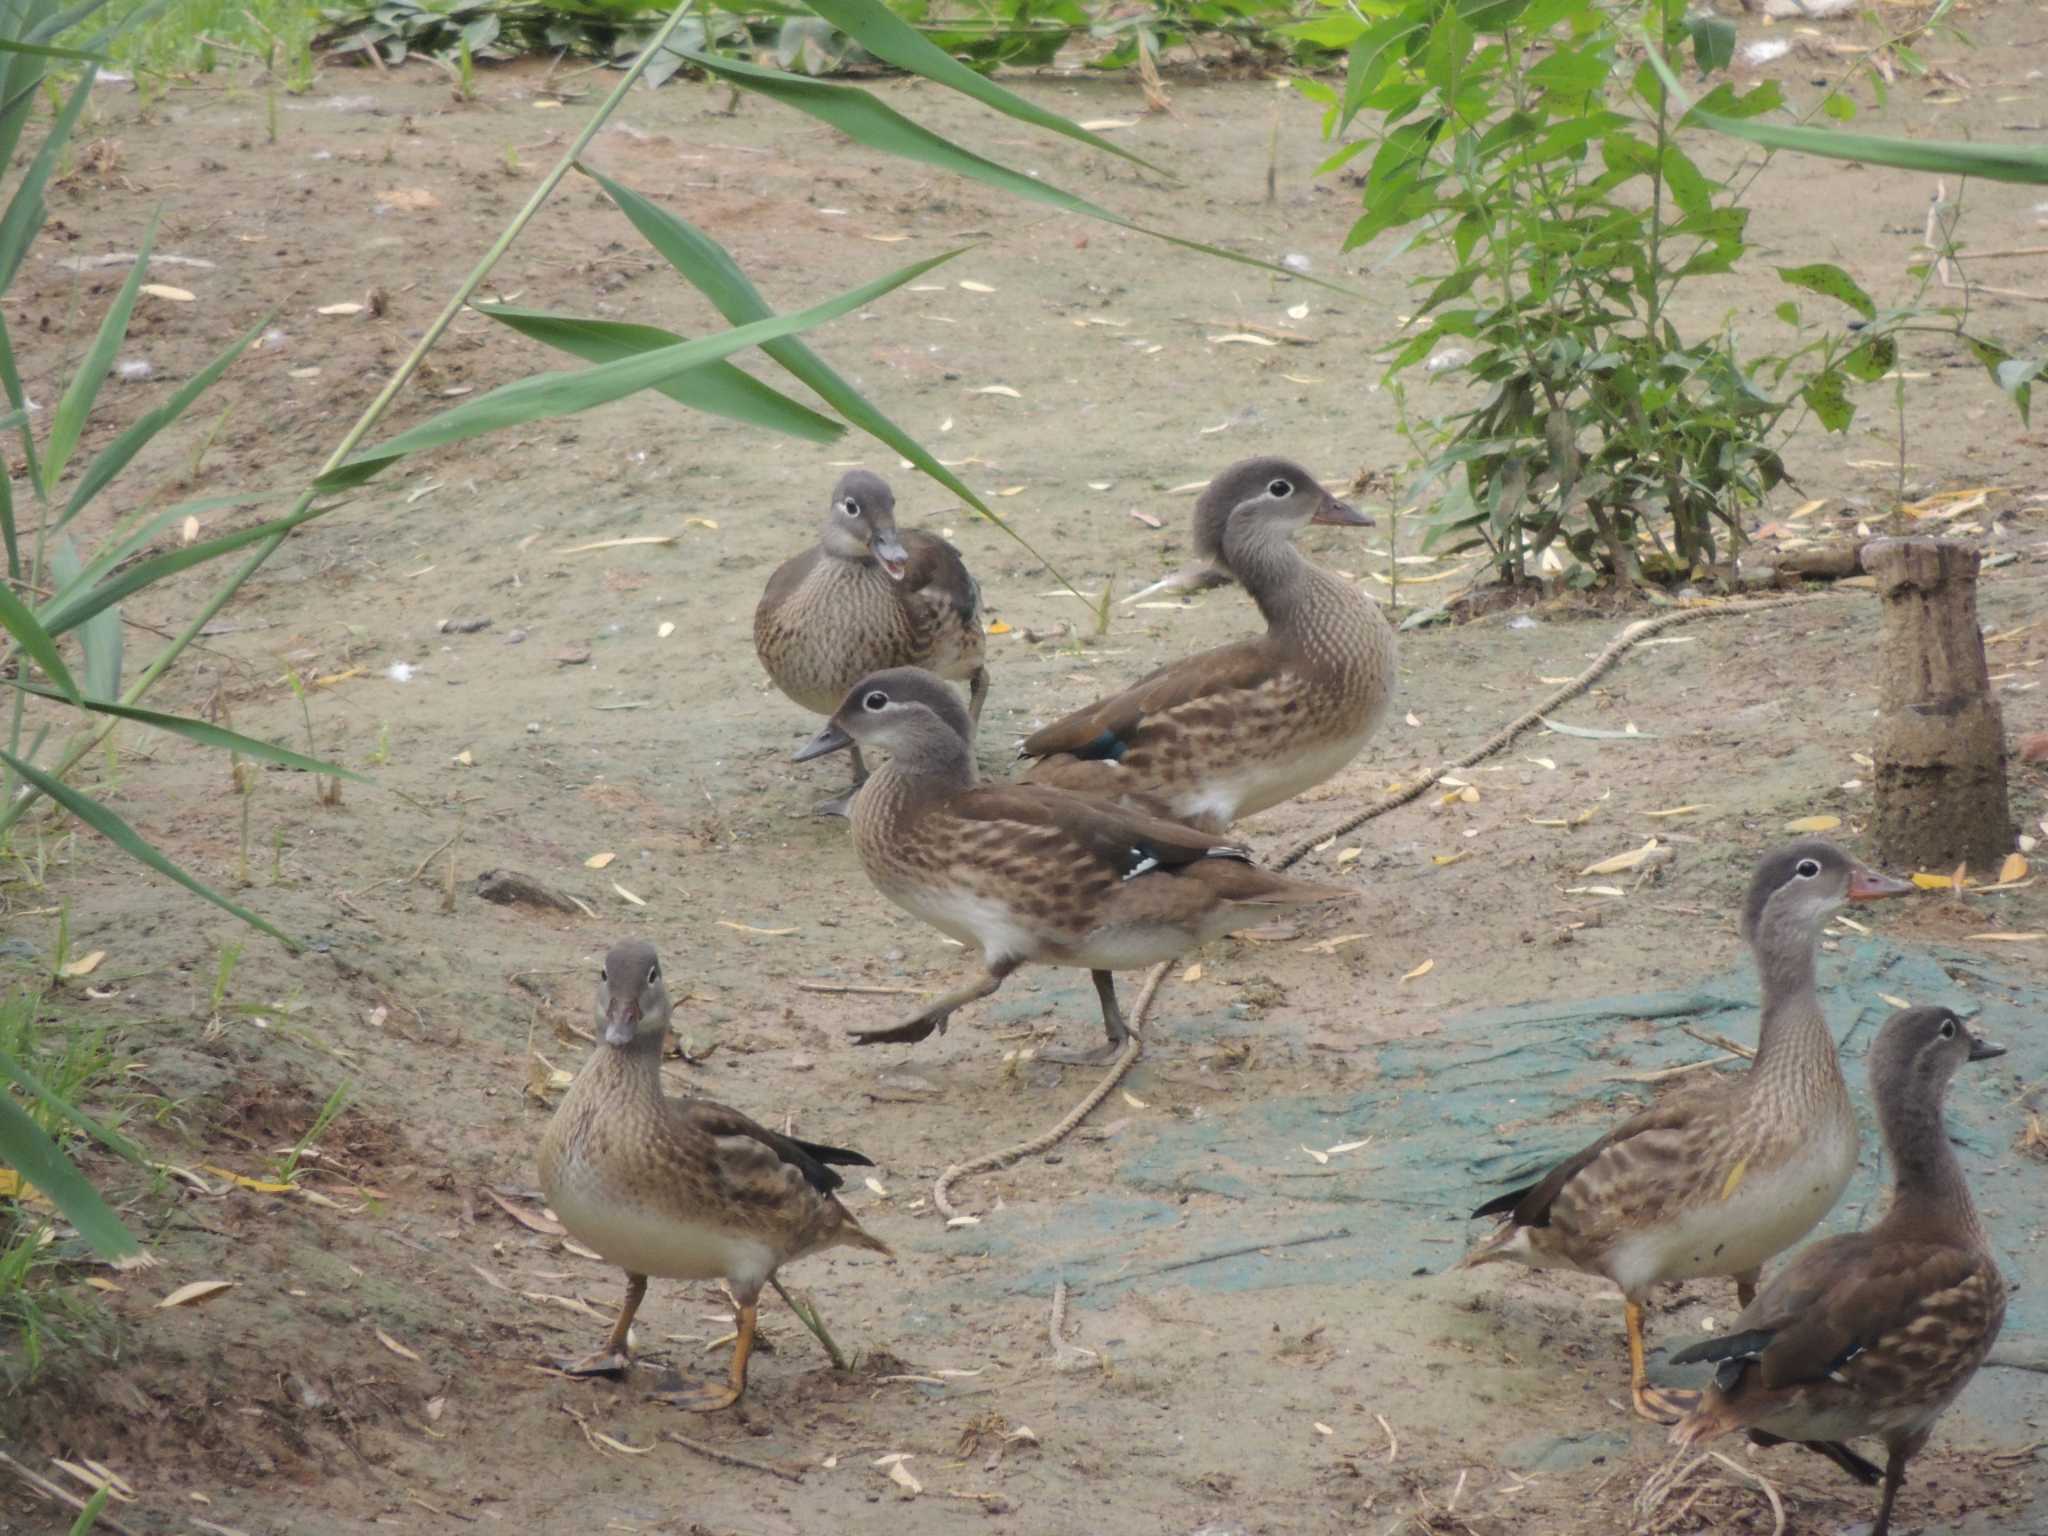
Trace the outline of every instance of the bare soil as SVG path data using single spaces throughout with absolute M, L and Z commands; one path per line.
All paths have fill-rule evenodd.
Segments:
M 1018 1055 L 1044 1035 L 1093 1039 L 1093 994 L 1078 973 L 1029 971 L 916 1049 L 854 1050 L 845 1031 L 889 1023 L 908 995 L 804 992 L 799 982 L 917 990 L 947 985 L 959 955 L 871 892 L 838 824 L 806 815 L 842 769 L 787 760 L 816 725 L 766 686 L 750 646 L 750 610 L 773 564 L 807 543 L 843 464 L 890 473 L 905 523 L 942 527 L 963 549 L 1001 623 L 981 753 L 996 774 L 1031 725 L 1255 621 L 1241 593 L 1118 610 L 1106 635 L 1031 555 L 857 438 L 814 450 L 646 399 L 422 458 L 291 538 L 150 701 L 302 744 L 289 670 L 309 680 L 316 749 L 375 776 L 328 806 L 303 774 L 258 772 L 246 817 L 222 757 L 134 731 L 83 780 L 180 861 L 309 941 L 293 955 L 81 837 L 44 833 L 47 885 L 9 877 L 9 934 L 47 954 L 67 903 L 73 950 L 108 954 L 71 1003 L 110 1029 L 134 1090 L 170 1107 L 133 1127 L 193 1178 L 132 1206 L 164 1267 L 114 1278 L 115 1351 L 60 1363 L 0 1415 L 23 1460 L 99 1458 L 135 1486 L 129 1529 L 804 1532 L 838 1531 L 1619 1533 L 1667 1447 L 1627 1410 L 1618 1298 L 1583 1278 L 1446 1270 L 1472 1234 L 1462 1215 L 1535 1158 L 1595 1133 L 1651 1067 L 1712 1054 L 1645 1002 L 1576 1022 L 1579 1003 L 1724 990 L 1712 1030 L 1752 1034 L 1732 911 L 1753 860 L 1794 818 L 1832 813 L 1859 848 L 1876 685 L 1874 596 L 1674 630 L 1568 708 L 1565 719 L 1648 739 L 1531 736 L 1467 777 L 1479 801 L 1421 801 L 1337 841 L 1302 867 L 1361 887 L 1356 913 L 1204 951 L 1164 987 L 1141 1063 L 1075 1139 L 955 1193 L 980 1224 L 947 1228 L 929 1200 L 941 1169 L 1051 1125 L 1095 1079 Z M 1147 115 L 1133 82 L 1053 70 L 1011 84 L 1188 175 L 1176 186 L 896 79 L 872 88 L 938 131 L 1154 225 L 1276 259 L 1295 251 L 1368 302 L 1211 261 L 864 153 L 817 124 L 686 81 L 630 100 L 589 160 L 714 233 L 790 308 L 945 248 L 964 256 L 812 340 L 877 402 L 963 472 L 1079 588 L 1130 592 L 1184 558 L 1187 486 L 1246 453 L 1287 451 L 1333 482 L 1397 483 L 1410 456 L 1373 354 L 1395 333 L 1415 264 L 1339 253 L 1356 190 L 1318 178 L 1317 112 L 1268 80 L 1172 80 L 1173 113 Z M 102 89 L 86 137 L 106 144 L 52 193 L 52 226 L 8 303 L 33 398 L 57 395 L 122 273 L 65 271 L 57 259 L 130 249 L 160 204 L 158 250 L 214 263 L 158 270 L 195 302 L 143 301 L 128 349 L 155 377 L 109 384 L 88 454 L 269 310 L 275 330 L 94 516 L 242 488 L 302 485 L 566 141 L 594 97 L 555 106 L 541 66 L 488 70 L 466 105 L 430 70 L 328 70 L 312 95 L 282 99 L 273 143 L 260 88 Z M 516 1221 L 556 1078 L 579 1065 L 596 957 L 627 933 L 661 944 L 691 1054 L 671 1081 L 876 1159 L 848 1198 L 900 1261 L 833 1255 L 792 1269 L 857 1363 L 840 1374 L 778 1301 L 743 1405 L 700 1419 L 644 1400 L 660 1369 L 718 1370 L 727 1326 L 715 1288 L 656 1283 L 639 1320 L 640 1369 L 625 1385 L 566 1381 L 536 1363 L 597 1342 L 620 1279 Z M 2048 1055 L 2035 1021 L 2042 947 L 1973 937 L 2048 928 L 2039 887 L 1886 908 L 1831 941 L 1830 1008 L 1863 1041 L 1895 990 L 1973 1005 L 2015 1055 L 1956 1088 L 1973 1173 L 2020 1291 L 2006 1342 L 2041 1359 L 2041 1163 L 2020 1151 Z M 2009 731 L 2044 729 L 2047 430 L 2022 426 L 1965 353 L 1934 338 L 1904 356 L 1906 495 L 1994 487 L 1951 526 L 2001 555 L 1982 600 Z M 1380 739 L 1339 780 L 1245 828 L 1275 851 L 1482 739 L 1594 653 L 1633 611 L 1560 600 L 1405 636 L 1401 700 Z M 1927 178 L 1788 158 L 1756 182 L 1751 266 L 1684 298 L 1676 320 L 1777 341 L 1775 264 L 1840 261 L 1885 305 L 1911 298 Z M 487 285 L 517 303 L 706 332 L 715 321 L 588 182 L 572 177 Z M 2038 1531 L 2038 1376 L 1996 1367 L 1943 1423 L 1902 1498 L 1901 1529 Z M 2035 143 L 2044 117 L 2039 10 L 1997 2 L 1968 9 L 1977 48 L 1929 47 L 1951 75 L 1901 83 L 1876 125 L 1913 136 Z M 1792 443 L 1807 538 L 1879 520 L 1896 499 L 1900 445 L 1887 384 L 1845 437 Z M 461 321 L 378 433 L 559 360 L 474 315 Z M 1459 560 L 1410 563 L 1417 527 L 1311 531 L 1303 547 L 1411 611 L 1469 581 Z M 1819 1459 L 1721 1447 L 1779 1485 L 1796 1531 L 1867 1521 L 1875 1500 Z M 1706 1470 L 1643 1528 L 1770 1532 L 1759 1489 Z M 2038 188 L 1970 186 L 1963 233 L 1980 250 L 2039 244 Z M 1796 26 L 1780 76 L 1800 96 L 1841 72 L 1851 27 Z M 354 1097 L 306 1162 L 305 1197 L 252 1189 L 345 1081 Z M 204 596 L 197 577 L 129 604 L 131 670 Z M 588 902 L 594 919 L 481 901 L 488 870 L 514 870 Z M 1675 1288 L 1653 1326 L 1668 1346 L 1730 1309 L 1725 1285 Z M 2048 303 L 1979 296 L 1977 328 L 2038 352 Z M 1579 873 L 1654 833 L 1678 851 L 1648 882 Z M 64 1530 L 70 1516 L 9 1484 L 0 1533 Z M 1308 304 L 1307 347 L 1217 341 Z M 1980 282 L 2048 291 L 2040 259 L 1980 263 Z M 663 1437 L 673 1431 L 802 1478 L 719 1464 Z M 2014 811 L 2038 832 L 2040 770 L 2014 767 Z M 1871 1139 L 1841 1225 L 1869 1208 L 1879 1161 Z M 232 1280 L 208 1303 L 157 1310 L 175 1285 Z M 1056 1357 L 1047 1323 L 1062 1278 L 1073 1346 Z M 1416 382 L 1411 410 L 1455 408 L 1453 385 Z M 216 1014 L 219 955 L 246 945 Z

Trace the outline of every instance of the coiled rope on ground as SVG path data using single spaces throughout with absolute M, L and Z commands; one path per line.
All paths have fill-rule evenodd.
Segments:
M 1754 601 L 1711 602 L 1677 609 L 1629 624 L 1578 674 L 1471 751 L 1410 784 L 1404 784 L 1339 821 L 1296 842 L 1272 862 L 1272 868 L 1285 870 L 1322 845 L 1421 797 L 1449 774 L 1472 766 L 1497 753 L 1556 709 L 1586 691 L 1635 647 L 1664 630 L 1702 619 L 1745 616 L 1811 605 L 1842 593 L 1832 591 Z M 1103 1078 L 1053 1127 L 1018 1145 L 949 1166 L 934 1183 L 933 1202 L 943 1219 L 951 1220 L 960 1215 L 948 1197 L 951 1185 L 974 1175 L 1004 1168 L 1060 1144 L 1108 1096 L 1135 1062 L 1142 1047 L 1140 1034 L 1172 961 L 1154 966 L 1128 1019 L 1129 1038 Z

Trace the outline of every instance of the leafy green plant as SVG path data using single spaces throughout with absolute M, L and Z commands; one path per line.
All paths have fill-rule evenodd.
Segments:
M 1688 339 L 1671 319 L 1674 294 L 1694 279 L 1733 272 L 1749 250 L 1743 181 L 1715 181 L 1686 153 L 1687 114 L 1653 64 L 1630 62 L 1637 27 L 1665 53 L 1685 53 L 1703 74 L 1723 67 L 1733 53 L 1733 26 L 1674 0 L 1639 0 L 1617 7 L 1586 0 L 1390 0 L 1327 25 L 1355 33 L 1344 87 L 1302 86 L 1326 105 L 1326 131 L 1339 134 L 1365 112 L 1379 115 L 1374 132 L 1339 149 L 1325 170 L 1365 157 L 1363 212 L 1346 241 L 1354 247 L 1398 230 L 1438 259 L 1421 286 L 1412 332 L 1388 361 L 1391 381 L 1418 366 L 1484 387 L 1478 405 L 1443 417 L 1417 490 L 1443 486 L 1425 542 L 1441 549 L 1484 548 L 1500 580 L 1518 582 L 1539 568 L 1568 570 L 1571 579 L 1684 580 L 1710 570 L 1742 537 L 1742 514 L 1786 478 L 1781 442 L 1809 414 L 1831 433 L 1850 426 L 1854 388 L 1894 369 L 1898 334 L 1919 312 L 1883 310 L 1834 264 L 1779 268 L 1779 278 L 1855 313 L 1831 308 L 1816 327 L 1790 301 L 1778 309 L 1798 343 L 1782 353 L 1744 357 L 1732 325 Z M 1747 123 L 1784 107 L 1778 85 L 1769 81 L 1745 93 L 1717 85 L 1696 110 Z
M 290 1183 L 296 1178 L 301 1160 L 346 1108 L 352 1096 L 353 1086 L 352 1081 L 344 1080 L 330 1094 L 307 1129 L 289 1149 L 279 1155 L 272 1165 L 273 1176 L 281 1183 Z

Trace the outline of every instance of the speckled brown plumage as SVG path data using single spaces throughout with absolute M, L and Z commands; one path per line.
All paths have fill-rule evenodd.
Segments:
M 628 1299 L 606 1348 L 571 1368 L 588 1372 L 624 1368 L 631 1321 L 649 1278 L 726 1279 L 740 1308 L 740 1333 L 729 1386 L 686 1392 L 677 1400 L 698 1409 L 726 1406 L 743 1391 L 757 1295 L 783 1263 L 842 1244 L 889 1254 L 834 1196 L 842 1180 L 829 1164 L 869 1164 L 861 1154 L 779 1135 L 730 1108 L 702 1100 L 667 1097 L 659 1077 L 660 1052 L 671 1009 L 652 945 L 628 941 L 608 953 L 598 986 L 601 1042 L 558 1108 L 543 1138 L 538 1159 L 542 1186 L 550 1205 L 573 1237 L 628 1272 Z
M 956 549 L 939 536 L 895 528 L 893 493 L 877 475 L 855 469 L 839 479 L 818 545 L 784 562 L 771 577 L 754 615 L 756 652 L 777 688 L 801 707 L 829 716 L 860 676 L 893 666 L 916 666 L 971 685 L 971 715 L 977 721 L 987 685 L 979 591 Z
M 1777 849 L 1762 861 L 1749 889 L 1742 920 L 1762 978 L 1764 1002 L 1757 1053 L 1747 1073 L 1692 1086 L 1632 1118 L 1550 1170 L 1541 1181 L 1482 1205 L 1473 1216 L 1498 1215 L 1504 1220 L 1460 1262 L 1465 1267 L 1499 1261 L 1582 1270 L 1611 1279 L 1624 1293 L 1633 1394 L 1639 1412 L 1667 1423 L 1685 1403 L 1681 1395 L 1649 1386 L 1643 1362 L 1641 1301 L 1658 1282 L 1707 1276 L 1733 1275 L 1746 1302 L 1763 1262 L 1802 1238 L 1832 1208 L 1854 1169 L 1858 1138 L 1854 1113 L 1813 982 L 1821 924 L 1847 901 L 1907 893 L 1911 885 L 1873 874 L 1830 844 L 1811 838 Z
M 856 1035 L 857 1043 L 924 1038 L 964 1002 L 991 994 L 1011 971 L 1027 961 L 1082 966 L 1094 972 L 1108 1043 L 1100 1052 L 1040 1052 L 1049 1060 L 1099 1060 L 1121 1048 L 1127 1036 L 1114 996 L 1113 971 L 1157 963 L 1223 934 L 1260 923 L 1281 907 L 1350 899 L 1352 892 L 1279 876 L 1254 866 L 1247 851 L 1196 829 L 1043 785 L 978 785 L 967 741 L 968 721 L 956 698 L 927 674 L 900 668 L 863 679 L 804 755 L 816 755 L 857 741 L 881 745 L 891 756 L 852 805 L 854 842 L 870 880 L 891 901 L 979 953 L 985 974 L 892 1029 Z
M 1790 1440 L 1807 1444 L 1867 1482 L 1877 1471 L 1840 1442 L 1865 1434 L 1883 1438 L 1888 1451 L 1881 1505 L 1872 1536 L 1884 1536 L 1907 1461 L 1925 1445 L 1935 1421 L 1982 1365 L 2002 1327 L 2007 1290 L 1943 1124 L 1942 1101 L 1951 1075 L 1962 1062 L 2000 1056 L 2004 1048 L 1977 1039 L 1951 1010 L 1921 1007 L 1893 1015 L 1872 1045 L 1869 1066 L 1880 1126 L 1894 1169 L 1893 1198 L 1883 1218 L 1868 1231 L 1828 1238 L 1800 1252 L 1734 1321 L 1726 1335 L 1691 1346 L 1673 1359 L 1719 1361 L 1715 1379 L 1699 1409 L 1674 1430 L 1673 1439 L 1688 1445 L 1740 1427 L 1764 1445 Z
M 1396 637 L 1375 604 L 1351 583 L 1312 564 L 1289 543 L 1292 533 L 1310 521 L 1354 525 L 1367 521 L 1289 460 L 1263 457 L 1232 465 L 1205 490 L 1194 512 L 1194 540 L 1198 555 L 1229 571 L 1251 594 L 1268 624 L 1268 633 L 1170 663 L 1125 690 L 1043 727 L 1022 744 L 1029 780 L 1100 798 L 1160 808 L 1177 820 L 1211 831 L 1288 799 L 1337 773 L 1356 756 L 1386 710 L 1396 679 Z

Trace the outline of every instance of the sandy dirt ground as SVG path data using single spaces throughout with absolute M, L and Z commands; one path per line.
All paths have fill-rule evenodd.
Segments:
M 1680 1027 L 1752 1037 L 1753 987 L 1731 917 L 1750 867 L 1793 818 L 1834 814 L 1860 850 L 1875 689 L 1876 598 L 1852 591 L 1796 611 L 1696 624 L 1636 652 L 1563 716 L 1637 741 L 1534 734 L 1470 774 L 1478 802 L 1423 800 L 1336 841 L 1301 867 L 1361 889 L 1356 911 L 1192 955 L 1163 987 L 1142 1061 L 1074 1139 L 954 1192 L 978 1224 L 947 1227 L 930 1202 L 942 1169 L 1051 1125 L 1096 1078 L 1024 1055 L 1039 1040 L 1093 1041 L 1093 995 L 1080 973 L 1030 970 L 915 1049 L 847 1045 L 959 971 L 959 953 L 870 890 L 838 824 L 806 814 L 841 768 L 788 761 L 816 724 L 764 684 L 748 624 L 767 573 L 810 540 L 840 468 L 859 461 L 894 478 L 902 520 L 955 538 L 1001 622 L 980 757 L 997 774 L 1032 726 L 1256 619 L 1240 592 L 1118 611 L 1107 632 L 1022 548 L 856 435 L 827 449 L 777 440 L 648 398 L 421 458 L 290 539 L 151 700 L 303 743 L 288 670 L 308 679 L 316 748 L 375 777 L 327 806 L 303 774 L 259 772 L 245 812 L 221 757 L 136 731 L 83 779 L 176 857 L 309 942 L 294 955 L 79 837 L 43 831 L 46 885 L 8 875 L 9 942 L 46 956 L 67 903 L 73 951 L 106 950 L 87 1008 L 130 1064 L 131 1128 L 194 1178 L 150 1195 L 107 1166 L 164 1265 L 100 1295 L 118 1342 L 52 1370 L 0 1412 L 22 1459 L 97 1457 L 132 1483 L 131 1530 L 817 1532 L 1616 1533 L 1668 1450 L 1627 1408 L 1618 1298 L 1581 1278 L 1446 1270 L 1475 1232 L 1462 1213 L 1649 1093 L 1643 1072 L 1715 1051 Z M 958 260 L 811 339 L 1083 590 L 1130 592 L 1184 559 L 1189 485 L 1244 454 L 1286 451 L 1340 487 L 1363 472 L 1378 529 L 1312 529 L 1302 547 L 1412 612 L 1472 579 L 1464 560 L 1415 561 L 1420 520 L 1384 516 L 1410 459 L 1374 353 L 1395 334 L 1414 262 L 1339 253 L 1357 190 L 1318 178 L 1317 112 L 1267 79 L 1174 80 L 1174 113 L 1149 116 L 1130 82 L 1049 70 L 1013 85 L 1188 175 L 1174 185 L 901 80 L 874 89 L 933 128 L 1143 221 L 1273 259 L 1297 252 L 1367 301 L 1213 262 L 864 153 L 813 122 L 686 81 L 629 101 L 588 159 L 710 230 L 788 308 L 960 244 Z M 60 390 L 121 273 L 65 271 L 58 259 L 132 249 L 153 207 L 190 304 L 144 300 L 127 349 L 155 378 L 109 385 L 88 453 L 273 307 L 274 331 L 96 513 L 305 481 L 557 153 L 594 97 L 554 106 L 538 66 L 484 71 L 478 102 L 457 104 L 438 74 L 331 69 L 268 133 L 260 89 L 101 90 L 86 135 L 109 148 L 52 193 L 52 225 L 8 303 L 34 398 Z M 847 1198 L 899 1260 L 835 1254 L 791 1269 L 855 1360 L 843 1374 L 772 1297 L 749 1396 L 735 1412 L 697 1419 L 645 1399 L 663 1368 L 718 1369 L 728 1324 L 714 1287 L 655 1283 L 626 1384 L 566 1381 L 537 1362 L 596 1344 L 622 1289 L 617 1275 L 520 1223 L 557 1072 L 580 1064 L 597 957 L 627 934 L 660 944 L 691 1054 L 669 1081 L 875 1158 Z M 1989 1534 L 2048 1528 L 2037 1493 L 2048 1282 L 2028 1092 L 2048 1079 L 2037 949 L 1976 936 L 2048 928 L 2041 888 L 1894 904 L 1829 938 L 1828 1002 L 1861 1094 L 1860 1051 L 1896 996 L 1970 1006 L 2015 1054 L 1956 1085 L 1957 1134 L 2015 1280 L 2006 1354 L 1945 1421 L 1902 1498 L 1900 1528 Z M 2047 445 L 1951 343 L 1923 336 L 1904 354 L 1907 496 L 1994 487 L 1955 527 L 2002 556 L 1981 594 L 2009 728 L 2046 728 Z M 1400 701 L 1380 736 L 1338 780 L 1244 828 L 1275 851 L 1482 739 L 1593 655 L 1635 611 L 1561 601 L 1405 636 Z M 1884 304 L 1906 302 L 1931 182 L 1905 173 L 1786 160 L 1756 181 L 1751 266 L 1680 301 L 1678 322 L 1781 343 L 1773 264 L 1840 261 Z M 486 287 L 520 304 L 706 331 L 713 318 L 587 181 L 572 177 Z M 1917 136 L 2037 143 L 2048 102 L 2039 10 L 2008 2 L 1970 9 L 1977 49 L 1930 48 L 1956 78 L 1902 84 L 1877 126 Z M 1887 385 L 1843 438 L 1805 433 L 1788 448 L 1810 537 L 1879 517 L 1895 498 L 1899 444 Z M 394 408 L 382 433 L 557 360 L 469 315 Z M 1818 1458 L 1726 1448 L 1774 1481 L 1797 1532 L 1852 1530 L 1874 1501 Z M 1772 1531 L 1763 1491 L 1717 1466 L 1640 1526 L 1660 1533 Z M 2038 188 L 1971 186 L 1962 237 L 1982 250 L 2039 244 Z M 236 1187 L 219 1169 L 261 1179 L 344 1082 L 352 1095 L 301 1182 L 321 1200 Z M 1795 94 L 1839 73 L 1854 29 L 1806 27 L 1774 67 Z M 490 869 L 513 869 L 583 899 L 596 916 L 542 916 L 475 896 Z M 1660 1352 L 1730 1312 L 1726 1285 L 1672 1289 L 1652 1317 Z M 1659 834 L 1677 853 L 1652 879 L 1603 896 L 1580 870 Z M 1974 319 L 2017 352 L 2041 348 L 2048 304 L 1987 297 Z M 202 598 L 196 578 L 129 605 L 131 659 Z M 6 1484 L 0 1533 L 64 1530 L 68 1516 Z M 1304 347 L 1217 342 L 1307 303 Z M 1863 1219 L 1880 1184 L 1873 1135 L 1835 1226 Z M 2048 291 L 2048 262 L 1987 263 L 1984 281 Z M 2039 770 L 2014 770 L 2020 825 L 2042 817 Z M 722 1465 L 665 1437 L 673 1431 L 788 1474 Z M 176 1285 L 232 1280 L 207 1304 L 157 1310 Z M 1416 380 L 1410 409 L 1453 408 L 1456 385 Z M 577 545 L 648 535 L 673 542 L 574 554 Z M 211 1000 L 224 948 L 241 945 L 224 1000 Z M 1064 1281 L 1067 1349 L 1047 1327 Z M 1277 115 L 1277 200 L 1264 196 Z

